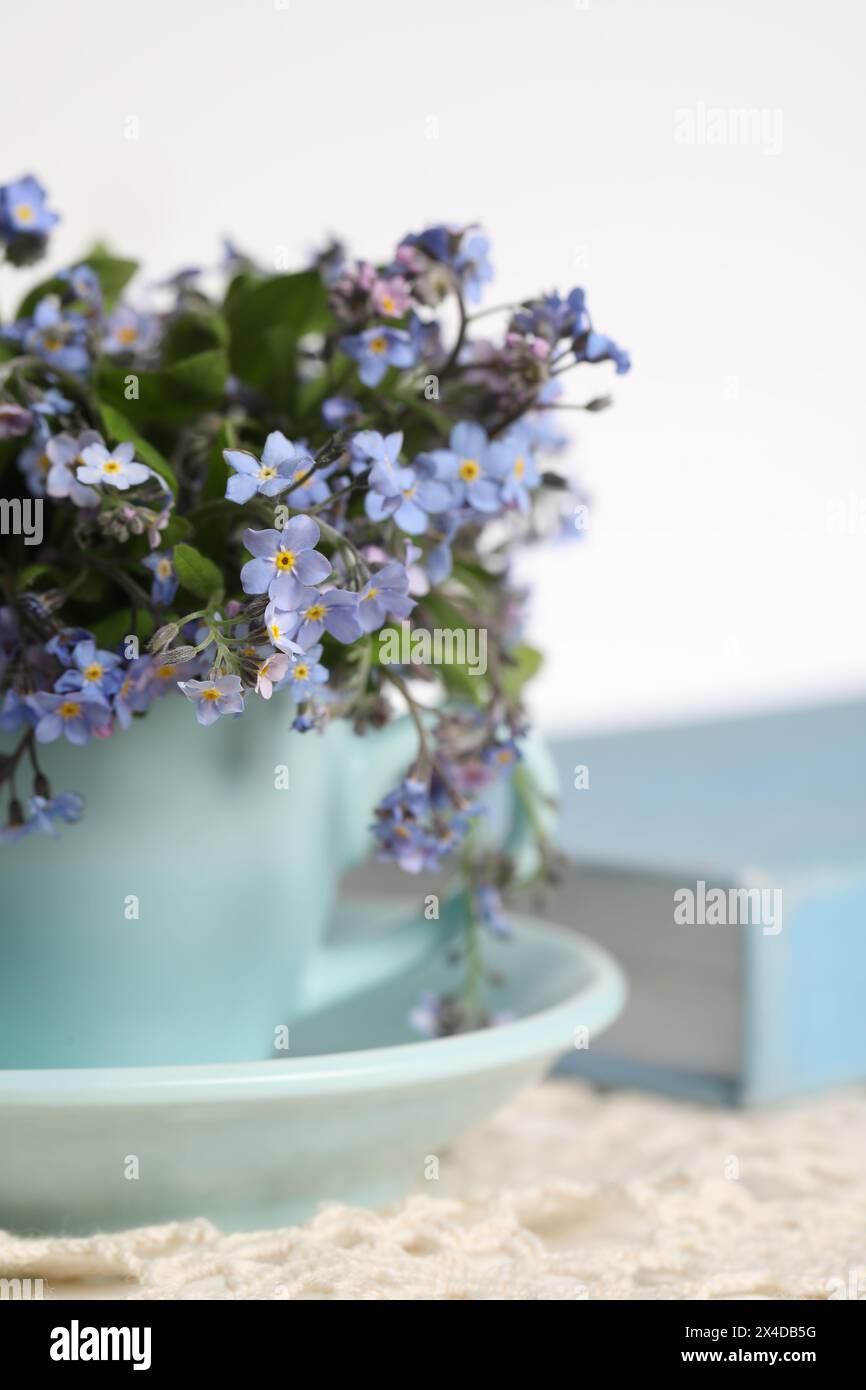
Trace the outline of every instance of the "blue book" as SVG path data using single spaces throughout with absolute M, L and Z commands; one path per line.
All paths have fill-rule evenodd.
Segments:
M 620 1021 L 588 1048 L 563 1058 L 562 1067 L 607 1084 L 642 1086 L 709 1100 L 755 1104 L 866 1078 L 866 701 L 678 727 L 561 740 L 555 747 L 562 787 L 561 846 L 575 862 L 545 912 L 602 943 L 618 957 L 630 978 L 631 998 Z

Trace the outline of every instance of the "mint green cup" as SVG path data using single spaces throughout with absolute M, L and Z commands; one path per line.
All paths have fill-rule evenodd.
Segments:
M 278 1055 L 279 1027 L 301 1008 L 312 980 L 320 1003 L 373 982 L 390 968 L 387 942 L 341 954 L 322 945 L 343 871 L 360 862 L 372 845 L 369 828 L 374 806 L 413 759 L 414 739 L 407 720 L 362 739 L 344 722 L 335 722 L 324 734 L 292 732 L 288 706 L 249 698 L 245 714 L 201 729 L 187 700 L 169 695 L 127 731 L 81 748 L 58 742 L 40 751 L 54 791 L 76 790 L 86 798 L 82 822 L 61 828 L 58 840 L 36 835 L 0 847 L 0 1068 L 125 1066 L 257 1060 Z
M 125 732 L 81 748 L 58 742 L 41 751 L 54 793 L 74 789 L 86 799 L 81 823 L 61 826 L 58 840 L 37 834 L 0 847 L 0 1069 L 114 1067 L 260 1061 L 285 1055 L 284 1028 L 294 1018 L 375 985 L 437 945 L 437 923 L 423 920 L 420 898 L 403 928 L 335 948 L 324 941 L 344 873 L 374 850 L 370 827 L 376 802 L 400 779 L 416 754 L 416 734 L 408 718 L 360 738 L 346 721 L 335 721 L 324 734 L 295 732 L 285 703 L 250 698 L 244 715 L 201 729 L 187 700 L 170 694 Z M 529 853 L 527 826 L 516 807 L 498 817 L 496 836 L 520 853 Z M 530 758 L 546 772 L 543 749 L 534 749 Z M 407 875 L 407 897 L 418 891 L 416 880 Z

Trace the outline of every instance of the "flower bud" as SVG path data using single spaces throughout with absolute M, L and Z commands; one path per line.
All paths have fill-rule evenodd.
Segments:
M 159 628 L 152 636 L 148 644 L 148 650 L 153 653 L 161 652 L 165 648 L 173 641 L 178 634 L 179 628 L 176 623 L 169 623 Z
M 31 412 L 13 401 L 5 402 L 0 403 L 0 439 L 4 440 L 22 437 L 29 432 L 33 424 L 33 416 Z
M 161 658 L 162 664 L 171 666 L 185 663 L 193 659 L 196 654 L 195 647 L 188 645 L 183 645 L 163 652 Z

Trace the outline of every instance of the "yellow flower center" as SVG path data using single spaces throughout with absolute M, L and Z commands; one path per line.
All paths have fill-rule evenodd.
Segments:
M 322 604 L 313 604 L 305 611 L 304 616 L 307 621 L 314 622 L 322 620 L 326 614 L 326 607 Z
M 46 454 L 42 454 L 39 459 L 37 467 L 38 466 L 39 471 L 46 473 L 50 470 L 51 462 Z
M 369 601 L 376 598 L 379 594 L 379 590 L 374 587 L 369 590 L 366 594 L 362 595 L 362 601 Z
M 380 355 L 386 351 L 387 346 L 387 342 L 384 337 L 378 336 L 369 341 L 369 350 L 375 354 Z
M 509 763 L 512 759 L 513 755 L 511 750 L 507 749 L 504 749 L 499 751 L 497 758 L 500 763 L 505 764 Z
M 202 692 L 202 698 L 207 701 L 214 702 L 220 698 L 221 692 L 217 689 L 212 687 Z
M 414 497 L 417 491 L 417 487 L 413 485 L 407 488 L 402 491 L 402 495 L 406 498 L 410 500 Z
M 289 550 L 282 550 L 275 556 L 275 564 L 276 568 L 284 572 L 291 571 L 294 567 L 296 559 L 295 553 Z
M 309 674 L 309 669 L 305 664 L 301 663 L 293 668 L 293 678 L 298 681 L 306 679 Z
M 515 459 L 513 470 L 514 475 L 519 481 L 524 476 L 526 464 L 525 465 L 525 460 L 522 456 Z
M 103 676 L 103 667 L 98 663 L 93 663 L 84 669 L 83 674 L 85 681 L 92 682 L 98 681 Z
M 172 565 L 170 561 L 163 558 L 158 562 L 157 569 L 158 577 L 165 579 L 171 578 L 172 572 Z
M 262 465 L 259 470 L 259 478 L 264 481 L 272 479 L 278 475 L 275 468 L 268 466 Z
M 275 623 L 270 626 L 270 631 L 272 638 L 276 641 L 281 635 L 280 628 L 278 624 Z
M 65 720 L 70 720 L 79 717 L 81 711 L 81 707 L 80 703 L 72 701 L 65 701 L 59 707 L 58 713 Z
M 462 461 L 458 470 L 460 479 L 466 482 L 473 482 L 480 476 L 481 470 L 479 463 L 476 459 L 467 458 Z
M 125 344 L 129 344 L 135 341 L 138 335 L 138 331 L 136 327 L 130 325 L 119 329 L 117 335 L 119 341 Z
M 19 222 L 28 223 L 35 220 L 35 213 L 33 208 L 27 204 L 18 204 L 15 209 L 15 216 Z
M 55 335 L 45 335 L 43 338 L 43 346 L 48 351 L 58 351 L 62 346 L 62 340 Z
M 174 673 L 175 668 L 170 665 L 162 665 L 156 669 L 155 674 L 162 679 L 169 679 Z
M 381 307 L 383 312 L 387 314 L 392 314 L 395 309 L 395 301 L 389 296 L 384 296 L 381 301 Z
M 109 458 L 102 464 L 102 471 L 106 474 L 113 475 L 119 473 L 121 470 L 121 466 L 115 459 Z

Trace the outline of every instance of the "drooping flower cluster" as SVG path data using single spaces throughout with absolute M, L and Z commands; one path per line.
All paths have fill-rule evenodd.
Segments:
M 25 175 L 0 187 L 0 241 L 7 257 L 13 264 L 24 265 L 36 260 L 44 253 L 49 233 L 58 220 L 58 215 L 48 208 L 44 189 L 34 176 Z
M 47 515 L 38 548 L 14 541 L 0 612 L 0 727 L 15 744 L 0 766 L 10 796 L 5 840 L 74 820 L 82 810 L 72 791 L 53 798 L 36 750 L 60 738 L 79 745 L 125 730 L 160 697 L 189 700 L 201 725 L 240 715 L 250 699 L 291 698 L 299 732 L 349 717 L 360 734 L 407 709 L 419 732 L 418 757 L 376 812 L 373 834 L 380 855 L 415 873 L 469 857 L 483 789 L 518 763 L 525 724 L 521 690 L 541 659 L 522 631 L 522 595 L 510 579 L 510 554 L 563 519 L 582 496 L 560 462 L 564 441 L 551 416 L 561 408 L 599 410 L 607 399 L 563 400 L 562 373 L 606 362 L 624 373 L 628 355 L 592 326 L 582 288 L 502 306 L 498 331 L 484 333 L 494 311 L 473 309 L 493 275 L 489 242 L 478 228 L 440 225 L 406 236 L 381 265 L 352 259 L 334 244 L 297 274 L 273 276 L 232 246 L 221 263 L 226 292 L 214 299 L 197 267 L 185 269 L 157 288 L 161 308 L 124 298 L 137 266 L 100 248 L 25 297 L 16 317 L 0 330 L 0 457 L 6 497 L 44 504 Z M 19 264 L 42 253 L 56 218 L 38 181 L 27 175 L 0 188 L 0 243 Z M 499 935 L 505 930 L 499 894 L 509 877 L 500 864 L 486 882 L 471 865 L 471 918 Z M 388 658 L 382 639 L 396 627 L 408 638 L 448 636 L 448 655 L 423 663 Z M 466 643 L 482 632 L 486 643 L 484 669 L 466 659 Z M 30 798 L 17 789 L 29 760 L 35 778 Z

